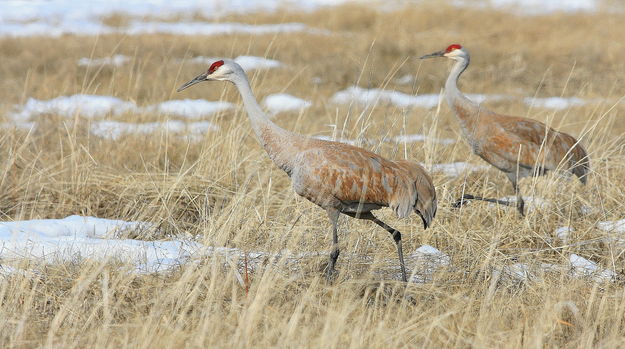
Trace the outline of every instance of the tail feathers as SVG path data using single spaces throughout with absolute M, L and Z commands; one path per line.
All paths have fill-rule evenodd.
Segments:
M 425 228 L 429 227 L 436 213 L 437 207 L 437 202 L 435 189 L 429 174 L 419 165 L 415 163 L 407 161 L 397 161 L 396 163 L 404 168 L 407 172 L 402 178 L 402 183 L 396 186 L 389 204 L 399 218 L 404 218 L 410 215 L 412 211 L 416 212 L 422 219 Z
M 435 189 L 430 180 L 427 185 L 423 186 L 419 192 L 419 195 L 416 202 L 414 206 L 414 211 L 422 218 L 424 229 L 427 229 L 430 225 L 436 214 L 437 210 L 437 201 Z M 417 188 L 419 187 L 417 184 Z
M 590 161 L 587 153 L 585 149 L 574 139 L 571 145 L 570 154 L 570 171 L 579 178 L 582 183 L 586 185 L 587 177 L 590 172 Z
M 587 184 L 587 177 L 590 172 L 590 161 L 588 156 L 586 152 L 581 145 L 577 145 L 573 150 L 574 155 L 572 161 L 573 159 L 573 166 L 571 172 L 578 177 L 583 184 Z

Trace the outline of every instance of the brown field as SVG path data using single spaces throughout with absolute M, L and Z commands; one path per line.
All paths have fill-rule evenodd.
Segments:
M 127 136 L 116 141 L 104 140 L 88 133 L 89 119 L 47 115 L 32 132 L 0 127 L 0 218 L 4 220 L 60 218 L 73 214 L 154 222 L 162 228 L 144 239 L 194 235 L 207 245 L 276 252 L 287 249 L 293 252 L 330 251 L 330 228 L 324 211 L 294 194 L 287 175 L 275 167 L 255 139 L 235 88 L 223 83 L 204 84 L 177 94 L 176 88 L 206 68 L 178 61 L 195 56 L 261 56 L 285 62 L 286 68 L 255 71 L 250 77 L 257 99 L 282 91 L 314 102 L 302 113 L 282 113 L 273 120 L 283 128 L 312 135 L 337 133 L 389 158 L 405 158 L 430 164 L 463 161 L 484 164 L 462 140 L 458 125 L 446 103 L 435 109 L 405 109 L 383 104 L 368 109 L 331 103 L 331 95 L 352 85 L 401 91 L 412 94 L 439 93 L 450 65 L 442 60 L 421 61 L 414 58 L 458 41 L 470 50 L 473 62 L 459 83 L 465 93 L 507 94 L 519 97 L 573 96 L 598 102 L 556 111 L 527 106 L 519 99 L 485 103 L 490 108 L 503 113 L 535 118 L 582 139 L 591 156 L 592 173 L 587 186 L 554 175 L 522 182 L 523 193 L 547 199 L 553 205 L 520 218 L 514 209 L 475 203 L 456 211 L 450 204 L 463 192 L 499 197 L 514 194 L 505 176 L 493 169 L 456 177 L 433 174 L 440 206 L 432 227 L 424 231 L 417 215 L 399 221 L 388 208 L 377 214 L 404 233 L 404 251 L 410 252 L 427 243 L 451 256 L 451 265 L 438 271 L 430 283 L 404 285 L 375 272 L 383 259 L 395 257 L 395 247 L 387 233 L 372 224 L 341 217 L 339 275 L 334 285 L 327 284 L 321 271 L 326 257 L 313 258 L 301 273 L 289 273 L 277 262 L 251 271 L 248 286 L 238 282 L 239 271 L 218 258 L 206 258 L 166 274 L 143 275 L 130 273 L 121 265 L 87 260 L 64 264 L 44 264 L 26 260 L 0 261 L 38 271 L 33 275 L 0 276 L 0 347 L 97 348 L 144 347 L 433 347 L 625 347 L 625 261 L 622 245 L 606 243 L 597 221 L 624 219 L 625 129 L 623 90 L 625 82 L 625 25 L 622 14 L 559 14 L 531 17 L 498 12 L 441 7 L 434 4 L 384 12 L 354 5 L 312 12 L 241 15 L 219 19 L 225 22 L 266 23 L 300 22 L 332 32 L 328 35 L 300 33 L 260 35 L 181 36 L 161 35 L 41 38 L 0 38 L 0 121 L 12 106 L 32 98 L 45 99 L 81 93 L 115 96 L 142 105 L 183 98 L 230 101 L 239 107 L 208 118 L 222 129 L 206 135 L 201 142 L 190 142 L 165 134 Z M 545 262 L 566 266 L 572 252 L 618 272 L 615 282 L 599 283 L 571 277 L 565 268 L 520 283 L 492 272 L 517 262 L 535 266 Z M 455 144 L 415 143 L 404 146 L 380 141 L 385 137 L 415 132 L 459 140 Z M 108 56 L 119 53 L 132 57 L 132 63 L 116 68 L 89 69 L 75 65 L 78 58 Z M 162 114 L 122 115 L 117 120 L 144 122 L 161 120 Z M 576 228 L 567 244 L 555 238 L 554 230 L 564 225 Z M 371 256 L 373 263 L 364 267 L 350 262 L 348 255 Z M 412 85 L 396 85 L 393 80 L 408 73 L 417 78 Z M 108 23 L 124 23 L 124 16 L 111 16 Z M 583 204 L 596 209 L 591 213 L 582 213 Z

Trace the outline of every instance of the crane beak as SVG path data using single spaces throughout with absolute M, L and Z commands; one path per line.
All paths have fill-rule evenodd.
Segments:
M 193 79 L 187 82 L 181 86 L 177 89 L 177 92 L 181 92 L 181 91 L 190 87 L 198 83 L 209 80 L 208 79 L 207 77 L 208 75 L 206 72 L 199 75 Z
M 420 57 L 420 59 L 434 58 L 439 57 L 443 57 L 445 53 L 445 51 L 443 50 L 428 54 Z

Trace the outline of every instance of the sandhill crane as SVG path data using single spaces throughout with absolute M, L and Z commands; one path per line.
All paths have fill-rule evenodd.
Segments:
M 549 171 L 556 170 L 561 166 L 580 178 L 584 185 L 590 168 L 587 153 L 575 138 L 569 135 L 555 130 L 540 122 L 527 118 L 502 115 L 488 110 L 467 98 L 457 87 L 457 81 L 470 62 L 469 52 L 459 44 L 453 44 L 442 50 L 419 58 L 423 59 L 439 57 L 445 57 L 456 61 L 446 81 L 444 94 L 449 105 L 454 112 L 460 124 L 463 135 L 474 153 L 490 164 L 506 174 L 513 186 L 517 197 L 516 206 L 522 216 L 524 212 L 524 203 L 519 190 L 518 181 L 525 177 L 542 175 Z M 454 206 L 460 207 L 464 200 L 471 199 L 482 200 L 507 205 L 511 204 L 507 201 L 486 198 L 464 194 Z
M 273 162 L 290 177 L 296 193 L 325 209 L 331 223 L 333 243 L 326 275 L 330 281 L 335 273 L 335 265 L 339 255 L 337 224 L 340 213 L 356 218 L 370 220 L 383 228 L 391 234 L 396 244 L 403 282 L 407 281 L 402 249 L 401 233 L 374 216 L 371 211 L 385 207 L 391 207 L 399 218 L 404 218 L 414 211 L 421 217 L 425 229 L 429 226 L 436 213 L 437 205 L 435 189 L 427 172 L 418 164 L 404 160 L 390 161 L 374 153 L 361 148 L 337 142 L 314 139 L 285 130 L 273 123 L 262 110 L 253 94 L 246 75 L 242 68 L 232 60 L 223 59 L 213 63 L 208 70 L 181 86 L 178 92 L 203 81 L 228 81 L 233 83 L 239 91 L 255 134 Z

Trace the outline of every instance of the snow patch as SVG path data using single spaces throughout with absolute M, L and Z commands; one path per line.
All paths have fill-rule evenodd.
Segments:
M 210 131 L 218 131 L 219 127 L 207 121 L 194 122 L 188 123 L 177 120 L 169 120 L 165 122 L 137 123 L 130 123 L 114 121 L 98 121 L 91 124 L 91 133 L 99 137 L 112 140 L 116 140 L 123 136 L 134 134 L 150 134 L 158 131 L 166 133 L 177 134 L 184 134 L 190 137 L 190 140 L 197 141 L 205 134 Z
M 369 106 L 375 105 L 379 103 L 391 105 L 403 108 L 419 107 L 420 108 L 430 109 L 436 107 L 441 99 L 441 95 L 437 94 L 433 94 L 411 95 L 396 91 L 379 89 L 366 89 L 356 86 L 352 86 L 345 90 L 336 92 L 331 99 L 334 103 L 341 104 L 357 103 L 362 105 Z M 468 98 L 479 104 L 487 100 L 495 100 L 510 99 L 510 96 L 502 95 L 470 94 L 466 94 Z
M 421 134 L 409 134 L 407 135 L 403 135 L 392 137 L 392 141 L 396 143 L 409 143 L 422 142 L 426 142 L 430 141 L 436 143 L 446 145 L 454 144 L 456 141 L 452 139 L 446 138 L 437 138 L 429 137 L 425 135 Z
M 277 60 L 269 59 L 261 57 L 253 56 L 239 56 L 233 60 L 237 63 L 247 72 L 258 69 L 265 69 L 278 68 L 283 66 L 283 64 Z M 209 65 L 216 61 L 222 58 L 212 57 L 199 56 L 193 58 L 189 60 L 190 63 L 197 64 Z
M 80 66 L 113 66 L 118 67 L 124 65 L 130 61 L 130 57 L 123 55 L 119 54 L 111 57 L 107 57 L 94 59 L 85 57 L 78 60 L 77 64 Z
M 234 104 L 222 101 L 208 101 L 201 99 L 197 100 L 187 99 L 182 100 L 172 100 L 163 102 L 151 107 L 158 112 L 167 115 L 174 115 L 180 117 L 185 117 L 193 119 L 201 118 L 222 111 L 234 108 Z
M 489 169 L 489 165 L 478 165 L 465 162 L 455 162 L 451 163 L 432 164 L 429 171 L 436 172 L 441 172 L 448 176 L 452 177 L 456 177 L 461 175 L 466 172 L 475 172 L 484 171 Z M 422 164 L 426 168 L 429 166 Z
M 575 254 L 571 254 L 569 262 L 570 262 L 571 270 L 570 272 L 573 277 L 580 278 L 588 278 L 596 282 L 601 282 L 612 281 L 616 278 L 616 273 L 609 269 L 601 269 L 596 263 Z
M 407 256 L 406 260 L 411 264 L 414 264 L 412 275 L 410 277 L 409 282 L 422 283 L 430 282 L 434 273 L 435 273 L 438 268 L 448 266 L 450 265 L 450 257 L 439 250 L 429 245 L 422 245 L 411 254 Z
M 560 240 L 564 243 L 568 243 L 569 239 L 571 233 L 575 232 L 575 229 L 567 226 L 568 227 L 560 227 L 555 230 L 554 235 Z
M 127 102 L 115 97 L 83 94 L 59 97 L 49 100 L 38 100 L 30 97 L 23 107 L 17 107 L 18 111 L 9 115 L 13 120 L 20 121 L 28 120 L 32 116 L 37 116 L 45 114 L 56 114 L 65 117 L 73 117 L 77 114 L 84 117 L 91 118 L 99 117 L 111 114 L 116 115 L 133 110 L 136 106 L 131 102 Z
M 415 107 L 428 108 L 432 108 L 438 105 L 440 96 L 437 94 L 429 94 L 416 96 L 394 91 L 389 91 L 381 89 L 366 89 L 356 86 L 352 86 L 345 90 L 336 93 L 330 98 L 334 103 L 343 104 L 356 103 L 367 106 L 372 106 L 378 103 L 392 105 L 403 108 Z
M 147 241 L 117 238 L 120 234 L 130 231 L 153 229 L 152 224 L 145 222 L 131 222 L 79 216 L 70 216 L 63 219 L 48 219 L 8 222 L 0 222 L 0 259 L 33 259 L 49 263 L 90 259 L 109 261 L 118 261 L 134 264 L 137 272 L 158 272 L 167 270 L 185 262 L 200 245 L 196 243 L 176 240 L 170 241 Z
M 571 107 L 586 105 L 586 101 L 576 97 L 565 98 L 561 97 L 532 98 L 531 98 L 527 96 L 524 100 L 524 103 L 530 106 L 540 108 L 560 110 L 565 109 Z
M 78 94 L 76 95 L 59 97 L 49 100 L 38 100 L 31 97 L 25 105 L 13 107 L 17 111 L 9 114 L 9 117 L 18 123 L 24 123 L 20 128 L 31 128 L 25 121 L 35 117 L 48 114 L 56 114 L 68 118 L 77 115 L 91 119 L 111 115 L 118 115 L 128 112 L 140 113 L 147 112 L 155 112 L 182 117 L 186 117 L 194 119 L 199 118 L 228 109 L 234 108 L 233 104 L 227 102 L 217 101 L 193 100 L 188 99 L 182 100 L 172 100 L 144 107 L 138 107 L 135 103 L 108 96 Z
M 608 232 L 617 233 L 625 233 L 625 219 L 621 219 L 623 220 L 611 221 L 602 221 L 597 223 L 597 227 L 601 230 Z
M 526 212 L 532 212 L 536 210 L 546 210 L 551 207 L 551 203 L 550 203 L 543 199 L 538 197 L 527 196 L 523 196 L 524 205 Z M 517 200 L 516 196 L 507 196 L 505 197 L 498 198 L 498 200 L 505 201 L 511 204 L 511 205 L 515 205 Z M 494 203 L 489 203 L 489 207 L 493 207 L 498 205 Z
M 282 112 L 295 111 L 300 111 L 307 108 L 313 104 L 311 102 L 291 95 L 283 93 L 275 94 L 269 95 L 263 100 L 263 104 L 270 114 L 275 115 Z
M 394 83 L 401 85 L 407 85 L 412 84 L 415 80 L 414 75 L 407 74 L 395 79 L 394 78 Z

